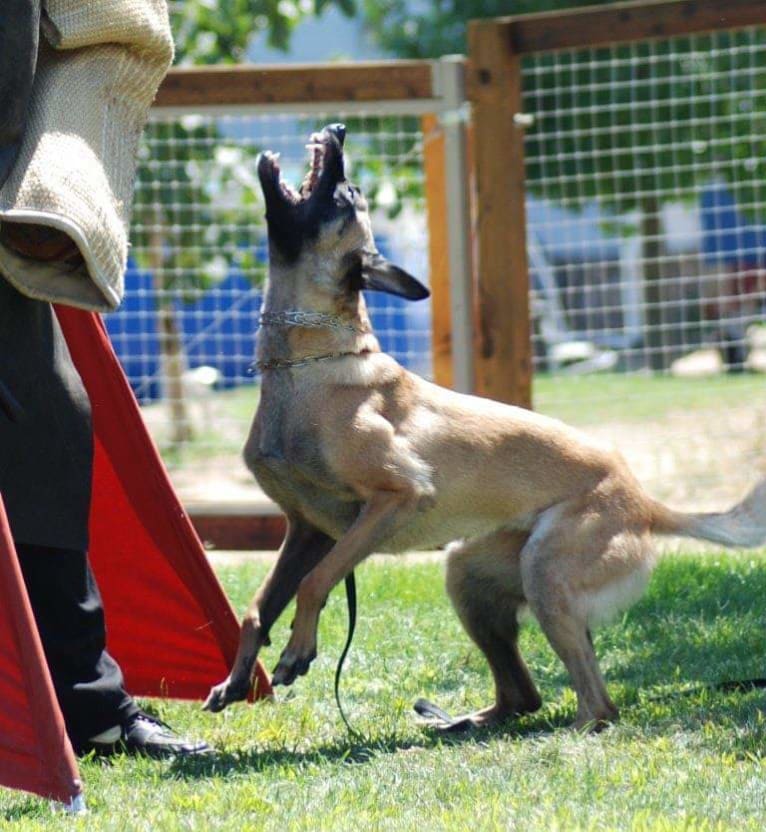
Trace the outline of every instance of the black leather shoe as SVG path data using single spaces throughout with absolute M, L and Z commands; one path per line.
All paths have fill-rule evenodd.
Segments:
M 164 722 L 155 717 L 139 711 L 121 727 L 121 736 L 115 741 L 102 741 L 94 738 L 85 744 L 82 753 L 94 752 L 99 756 L 108 756 L 123 753 L 160 759 L 175 757 L 188 757 L 210 753 L 210 747 L 204 741 L 195 741 L 180 737 Z

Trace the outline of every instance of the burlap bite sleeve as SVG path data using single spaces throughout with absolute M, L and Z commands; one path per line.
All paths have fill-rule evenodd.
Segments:
M 71 271 L 61 264 L 24 259 L 0 244 L 0 272 L 22 293 L 32 297 L 98 311 L 111 311 L 122 301 L 127 253 L 127 237 L 138 141 L 153 97 L 172 60 L 173 49 L 165 0 L 47 0 L 44 5 L 39 57 L 22 147 L 10 176 L 0 190 L 0 222 L 26 222 L 50 226 L 66 232 L 78 245 L 86 264 Z

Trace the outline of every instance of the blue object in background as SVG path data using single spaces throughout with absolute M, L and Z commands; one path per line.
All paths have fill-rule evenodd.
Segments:
M 723 264 L 733 269 L 749 269 L 766 267 L 766 226 L 756 224 L 746 217 L 737 206 L 734 196 L 724 183 L 716 183 L 705 188 L 700 194 L 700 215 L 703 234 L 703 253 L 707 262 L 715 264 Z
M 116 353 L 138 399 L 142 403 L 160 398 L 160 350 L 157 307 L 152 276 L 147 272 L 139 270 L 133 262 L 129 260 L 125 278 L 126 291 L 124 300 L 118 311 L 104 316 L 103 320 Z
M 255 345 L 262 294 L 242 274 L 231 274 L 208 291 L 194 304 L 176 303 L 176 313 L 181 324 L 186 355 L 189 367 L 196 367 L 206 365 L 215 367 L 221 374 L 220 386 L 229 388 L 241 384 L 252 376 L 252 368 L 255 357 Z

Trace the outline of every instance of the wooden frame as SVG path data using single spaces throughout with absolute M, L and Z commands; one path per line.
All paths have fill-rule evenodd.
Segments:
M 521 58 L 508 49 L 503 27 L 492 20 L 471 23 L 469 34 L 471 60 L 474 128 L 473 141 L 476 182 L 476 208 L 478 232 L 478 272 L 476 276 L 478 305 L 477 336 L 475 360 L 476 393 L 501 401 L 531 408 L 531 349 L 528 270 L 526 248 L 524 135 L 515 115 L 521 111 Z
M 216 504 L 196 503 L 185 506 L 190 519 L 200 539 L 206 547 L 227 550 L 278 550 L 286 532 L 286 521 L 276 505 L 270 503 L 242 504 Z
M 565 12 L 551 12 L 496 19 L 511 52 L 520 55 L 571 48 L 588 47 L 670 37 L 757 25 L 765 22 L 764 3 L 760 0 L 656 0 L 649 2 L 624 2 L 607 6 L 585 7 Z
M 427 115 L 422 118 L 422 127 L 424 151 L 424 175 L 429 236 L 430 287 L 432 295 L 431 315 L 432 325 L 432 336 L 431 340 L 434 380 L 442 386 L 452 387 L 454 379 L 449 277 L 447 205 L 447 196 L 445 184 L 445 140 L 438 119 L 435 115 Z
M 410 101 L 434 98 L 431 61 L 385 61 L 372 63 L 306 65 L 179 67 L 171 69 L 161 85 L 154 103 L 155 107 L 197 107 L 278 105 L 350 102 Z

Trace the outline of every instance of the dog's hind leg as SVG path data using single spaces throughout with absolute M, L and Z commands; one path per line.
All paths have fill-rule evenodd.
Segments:
M 590 619 L 603 616 L 605 604 L 617 609 L 626 607 L 642 590 L 649 572 L 652 554 L 640 522 L 635 522 L 629 513 L 595 499 L 580 501 L 576 504 L 555 506 L 542 515 L 521 554 L 521 570 L 525 597 L 551 645 L 566 666 L 577 696 L 578 708 L 575 724 L 576 729 L 596 730 L 617 719 L 618 710 L 610 698 L 598 665 L 589 629 Z
M 459 719 L 449 725 L 450 731 L 492 724 L 513 716 L 537 711 L 541 704 L 541 699 L 518 648 L 518 611 L 524 600 L 520 568 L 520 552 L 527 540 L 528 534 L 511 531 L 498 531 L 487 536 L 451 546 L 448 555 L 446 584 L 449 595 L 464 628 L 486 657 L 494 678 L 496 695 L 494 705 Z

